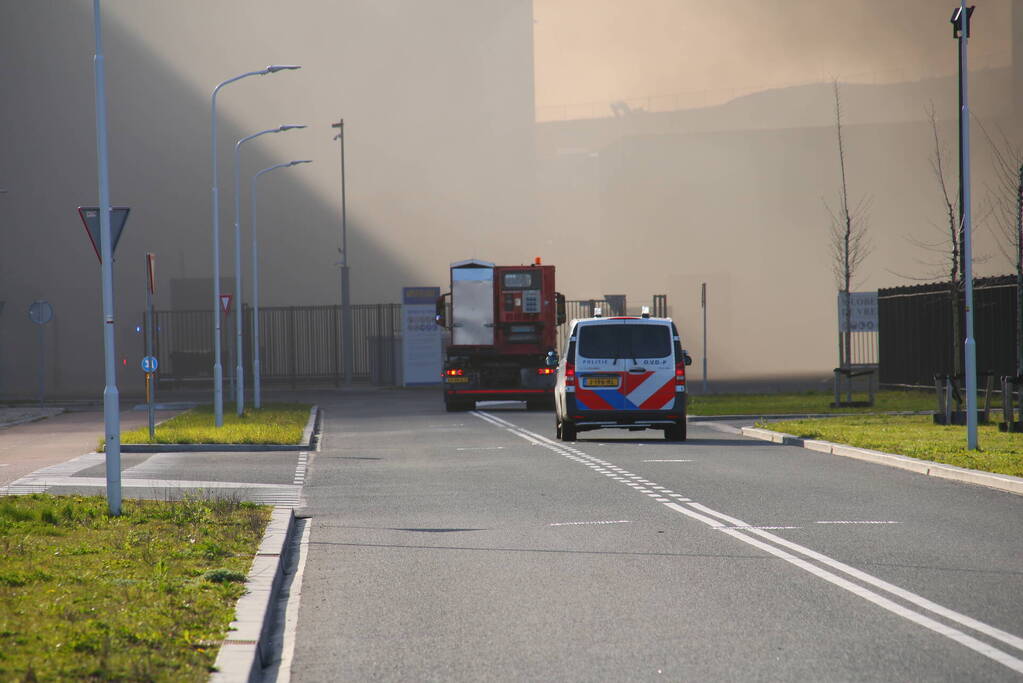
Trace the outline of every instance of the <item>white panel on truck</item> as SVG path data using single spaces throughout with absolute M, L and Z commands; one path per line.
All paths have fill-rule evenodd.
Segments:
M 451 271 L 452 283 L 452 345 L 494 345 L 493 290 L 493 269 L 489 267 L 469 267 L 453 267 Z

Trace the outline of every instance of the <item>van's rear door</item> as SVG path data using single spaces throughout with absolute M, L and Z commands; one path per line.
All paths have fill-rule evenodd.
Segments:
M 635 411 L 668 410 L 675 406 L 675 374 L 673 344 L 670 325 L 663 322 L 629 318 L 601 320 L 579 326 L 577 331 L 576 370 L 578 379 L 575 395 L 577 406 L 580 410 L 607 411 Z

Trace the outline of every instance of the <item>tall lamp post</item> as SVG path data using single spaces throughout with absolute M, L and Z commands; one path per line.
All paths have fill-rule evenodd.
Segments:
M 243 337 L 243 323 L 241 311 L 242 292 L 241 269 L 240 193 L 240 149 L 242 144 L 252 139 L 266 134 L 306 128 L 303 124 L 285 124 L 276 128 L 264 130 L 242 138 L 236 142 L 234 154 L 234 227 L 235 247 L 234 251 L 235 271 L 235 288 L 238 305 L 236 316 L 236 351 L 235 386 L 236 414 L 240 417 L 244 410 Z
M 973 301 L 972 233 L 970 201 L 969 123 L 967 51 L 967 47 L 970 30 L 970 20 L 974 7 L 967 8 L 965 0 L 961 0 L 960 6 L 954 10 L 951 20 L 953 27 L 953 36 L 959 41 L 959 100 L 960 108 L 959 121 L 960 143 L 960 206 L 963 277 L 965 289 L 964 296 L 965 322 L 964 365 L 966 385 L 967 431 L 967 448 L 974 451 L 978 449 L 977 426 L 977 407 L 976 346 L 974 336 Z
M 250 76 L 265 75 L 284 70 L 295 70 L 302 67 L 294 65 L 270 65 L 264 69 L 245 73 L 226 80 L 217 85 L 211 93 L 211 141 L 212 163 L 212 234 L 213 256 L 213 316 L 214 338 L 214 403 L 215 425 L 219 427 L 223 426 L 223 374 L 221 361 L 220 290 L 219 210 L 217 164 L 217 132 L 216 99 L 220 89 L 229 84 Z M 101 209 L 101 222 L 107 213 Z
M 257 180 L 264 174 L 279 168 L 289 167 L 312 162 L 311 160 L 293 160 L 293 161 L 276 164 L 258 171 L 252 178 L 250 195 L 251 199 L 252 268 L 253 313 L 252 317 L 253 339 L 252 345 L 253 389 L 253 404 L 256 409 L 261 408 L 261 391 L 259 317 L 259 286 L 257 226 Z
M 121 515 L 120 429 L 119 396 L 116 381 L 113 286 L 112 282 L 113 250 L 111 239 L 108 158 L 104 58 L 102 44 L 100 0 L 93 0 L 94 20 L 95 54 L 94 58 L 96 126 L 97 132 L 99 211 L 104 352 L 105 384 L 103 396 L 106 446 L 105 465 L 108 509 L 111 516 Z
M 341 241 L 340 250 L 341 258 L 340 265 L 342 333 L 342 350 L 345 384 L 349 386 L 352 382 L 354 370 L 352 317 L 351 312 L 349 271 L 347 245 L 346 218 L 345 156 L 344 135 L 344 123 L 342 117 L 337 124 L 332 124 L 332 128 L 338 128 L 338 133 L 334 139 L 340 141 L 341 201 Z

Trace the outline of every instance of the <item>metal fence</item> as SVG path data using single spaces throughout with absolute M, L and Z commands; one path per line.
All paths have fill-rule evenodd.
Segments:
M 268 307 L 260 309 L 260 374 L 263 382 L 296 384 L 321 381 L 339 384 L 343 381 L 340 305 L 297 307 Z M 161 360 L 158 378 L 161 384 L 174 386 L 212 381 L 213 353 L 213 324 L 211 311 L 156 311 L 154 315 L 156 354 Z M 399 304 L 352 305 L 354 347 L 353 352 L 353 380 L 382 384 L 399 384 L 401 313 Z M 225 377 L 230 378 L 235 368 L 235 324 L 233 312 L 221 325 L 221 357 Z M 251 377 L 252 309 L 244 306 L 243 311 L 243 346 L 246 358 L 243 364 L 247 376 Z
M 880 380 L 882 384 L 897 385 L 934 386 L 934 375 L 953 375 L 953 344 L 963 345 L 963 339 L 953 339 L 951 301 L 947 283 L 934 284 L 878 290 Z M 978 373 L 1005 376 L 1016 374 L 1015 330 L 1016 326 L 1015 277 L 978 278 L 974 282 L 974 325 Z

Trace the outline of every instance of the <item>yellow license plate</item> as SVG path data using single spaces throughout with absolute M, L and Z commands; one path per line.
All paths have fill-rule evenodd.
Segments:
M 447 383 L 467 383 L 470 379 L 467 377 L 447 377 L 446 380 Z
M 584 378 L 584 386 L 589 387 L 618 387 L 618 378 L 615 376 L 591 376 Z

